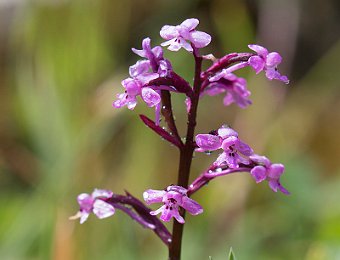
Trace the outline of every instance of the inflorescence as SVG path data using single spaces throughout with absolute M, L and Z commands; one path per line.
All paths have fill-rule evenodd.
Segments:
M 186 20 L 179 25 L 175 26 L 166 25 L 161 28 L 160 35 L 165 41 L 159 46 L 152 47 L 150 38 L 145 38 L 142 42 L 142 49 L 132 49 L 133 52 L 142 58 L 129 68 L 129 77 L 121 82 L 124 90 L 113 103 L 113 107 L 120 108 L 125 106 L 132 111 L 136 107 L 139 95 L 146 105 L 155 109 L 155 121 L 150 119 L 143 115 L 140 116 L 143 122 L 157 134 L 180 149 L 184 147 L 182 139 L 178 133 L 172 117 L 170 98 L 170 93 L 185 95 L 185 103 L 188 114 L 192 113 L 192 103 L 196 94 L 198 99 L 204 96 L 215 96 L 219 94 L 224 94 L 223 105 L 228 106 L 234 103 L 243 109 L 251 105 L 250 92 L 247 88 L 247 83 L 245 79 L 237 76 L 234 72 L 246 67 L 251 67 L 257 74 L 263 71 L 269 80 L 278 80 L 286 84 L 290 83 L 287 77 L 280 74 L 277 68 L 283 58 L 276 52 L 270 52 L 265 48 L 259 45 L 252 44 L 247 46 L 256 53 L 232 53 L 218 59 L 211 55 L 200 56 L 199 49 L 207 46 L 211 41 L 211 36 L 207 33 L 195 30 L 199 23 L 198 19 L 191 18 Z M 290 194 L 281 184 L 280 178 L 284 171 L 284 165 L 270 162 L 267 157 L 255 154 L 252 148 L 240 139 L 238 132 L 227 126 L 223 126 L 210 132 L 196 135 L 193 149 L 198 152 L 210 153 L 217 150 L 221 152 L 213 163 L 187 187 L 171 185 L 163 190 L 148 189 L 142 194 L 147 205 L 158 203 L 163 204 L 159 209 L 152 211 L 139 200 L 128 193 L 124 195 L 119 195 L 107 190 L 95 190 L 91 195 L 83 193 L 78 196 L 79 212 L 70 219 L 80 218 L 80 223 L 84 223 L 92 211 L 99 219 L 114 215 L 116 209 L 122 210 L 132 218 L 146 228 L 152 229 L 168 246 L 171 242 L 171 235 L 163 224 L 154 216 L 161 213 L 160 219 L 167 222 L 173 217 L 180 223 L 186 223 L 179 210 L 184 209 L 192 215 L 197 215 L 203 213 L 203 208 L 195 201 L 188 197 L 213 179 L 233 173 L 242 172 L 249 172 L 252 178 L 258 183 L 266 181 L 274 192 L 280 191 L 285 194 Z M 174 71 L 170 61 L 164 57 L 162 46 L 166 46 L 169 51 L 178 51 L 182 48 L 192 54 L 196 60 L 210 60 L 214 63 L 199 75 L 200 83 L 198 95 L 192 86 Z M 161 113 L 165 118 L 169 131 L 160 126 Z

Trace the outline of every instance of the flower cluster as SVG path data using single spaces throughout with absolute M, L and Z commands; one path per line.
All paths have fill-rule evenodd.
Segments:
M 257 183 L 267 180 L 271 189 L 276 192 L 279 190 L 285 194 L 290 194 L 280 183 L 280 177 L 284 171 L 284 166 L 281 164 L 272 164 L 268 158 L 254 154 L 253 149 L 239 139 L 238 134 L 235 130 L 225 126 L 223 126 L 209 134 L 200 134 L 196 135 L 196 143 L 198 147 L 195 151 L 202 152 L 208 152 L 223 149 L 223 152 L 218 157 L 213 164 L 213 167 L 223 167 L 225 166 L 231 169 L 235 169 L 240 167 L 240 165 L 246 165 L 252 167 L 250 173 Z
M 137 96 L 141 96 L 144 102 L 150 107 L 155 107 L 156 111 L 156 121 L 159 121 L 160 104 L 161 100 L 160 93 L 161 87 L 152 86 L 148 86 L 149 82 L 158 78 L 168 76 L 172 68 L 171 64 L 168 60 L 163 58 L 163 49 L 159 45 L 151 49 L 151 42 L 150 38 L 145 38 L 142 43 L 142 50 L 140 50 L 133 48 L 132 51 L 141 57 L 146 59 L 137 61 L 134 65 L 130 66 L 129 71 L 130 77 L 122 81 L 122 84 L 125 89 L 125 92 L 117 95 L 118 100 L 112 103 L 115 108 L 120 108 L 126 105 L 130 110 L 134 109 L 137 104 Z

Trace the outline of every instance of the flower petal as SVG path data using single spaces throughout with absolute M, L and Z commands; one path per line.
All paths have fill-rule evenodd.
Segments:
M 238 162 L 239 162 L 239 158 L 240 156 L 236 153 L 232 154 L 234 155 L 228 155 L 230 154 L 226 153 L 226 157 L 224 158 L 227 160 L 225 160 L 229 168 L 235 169 L 239 167 Z
M 154 90 L 148 87 L 144 87 L 143 89 L 142 87 L 142 92 L 141 94 L 142 98 L 149 107 L 153 107 L 157 105 L 161 102 L 161 98 L 159 94 Z
M 234 98 L 232 94 L 228 92 L 223 99 L 223 103 L 225 106 L 229 106 L 231 104 L 235 102 Z
M 229 127 L 223 126 L 222 127 L 218 129 L 218 135 L 223 138 L 228 138 L 226 137 L 233 136 L 238 137 L 238 133 L 236 131 Z
M 167 187 L 167 191 L 169 192 L 171 191 L 176 192 L 182 195 L 186 195 L 187 193 L 187 189 L 181 186 L 175 185 L 171 185 Z
M 82 224 L 88 219 L 89 215 L 89 213 L 85 212 L 81 212 L 80 220 L 80 224 Z
M 122 82 L 123 87 L 125 88 L 128 95 L 131 96 L 135 96 L 139 94 L 141 86 L 141 82 L 139 80 L 131 78 L 126 78 L 128 79 L 124 79 Z
M 282 58 L 279 53 L 275 52 L 273 52 L 269 53 L 266 57 L 266 66 L 269 67 L 275 67 L 279 65 L 282 61 Z
M 150 211 L 150 215 L 157 215 L 162 212 L 164 211 L 162 210 L 164 210 L 166 206 L 164 205 L 158 209 L 154 211 Z
M 147 50 L 150 50 L 151 46 L 150 47 L 151 40 L 148 36 L 147 38 L 143 39 L 142 44 L 142 50 L 137 50 L 139 49 L 132 48 L 132 51 L 136 54 L 144 58 L 148 58 L 147 55 Z
M 190 40 L 196 48 L 202 48 L 207 46 L 211 41 L 211 36 L 208 34 L 204 32 L 198 31 L 194 31 L 190 33 Z
M 195 18 L 191 18 L 187 19 L 180 24 L 180 27 L 186 27 L 186 29 L 190 30 L 188 31 L 195 29 L 199 23 L 199 20 Z
M 99 199 L 98 199 L 94 202 L 93 209 L 93 213 L 100 219 L 106 218 L 112 216 L 115 212 L 115 210 L 113 206 Z
M 91 195 L 85 193 L 81 193 L 83 194 L 78 195 L 77 200 L 79 205 L 82 212 L 91 212 L 91 211 L 93 204 L 94 200 Z
M 181 216 L 180 215 L 178 209 L 173 209 L 172 215 L 179 223 L 184 224 L 185 222 L 184 218 Z
M 234 136 L 230 136 L 228 137 L 224 140 L 223 141 L 221 146 L 225 151 L 229 151 L 230 147 L 231 146 L 237 144 L 239 141 L 238 137 Z
M 284 165 L 280 164 L 273 164 L 269 167 L 268 172 L 268 177 L 272 178 L 273 179 L 279 179 L 280 177 L 283 173 L 285 168 L 284 169 Z
M 248 59 L 249 66 L 250 65 L 255 71 L 257 75 L 259 73 L 264 69 L 265 65 L 265 61 L 259 56 L 253 56 Z
M 280 182 L 278 184 L 280 185 L 278 187 L 279 189 L 283 194 L 288 195 L 290 194 L 290 192 L 282 186 Z
M 203 211 L 203 210 L 202 206 L 195 201 L 185 196 L 182 199 L 182 203 L 179 205 L 182 207 L 186 210 L 192 215 L 197 215 L 202 213 Z
M 137 103 L 137 101 L 135 97 L 132 98 L 132 97 L 128 100 L 127 105 L 128 109 L 132 110 L 136 107 Z
M 250 172 L 251 176 L 255 179 L 256 183 L 259 183 L 265 180 L 267 176 L 266 175 L 266 171 L 265 167 L 261 166 L 255 166 Z
M 270 188 L 275 192 L 277 192 L 279 187 L 279 182 L 276 180 L 272 180 L 274 179 L 268 181 L 268 183 Z
M 143 193 L 143 197 L 146 203 L 149 205 L 153 203 L 158 203 L 162 202 L 162 200 L 166 193 L 166 191 L 162 190 L 156 190 L 148 189 Z
M 193 48 L 192 48 L 191 44 L 184 40 L 181 40 L 180 43 L 183 48 L 189 52 L 193 52 Z
M 129 73 L 131 77 L 137 77 L 138 75 L 146 73 L 151 69 L 150 62 L 149 60 L 140 60 L 136 62 L 137 63 L 129 67 Z
M 156 47 L 152 48 L 152 52 L 155 56 L 157 59 L 163 59 L 163 49 L 159 46 L 154 46 Z
M 195 140 L 196 138 L 196 143 L 201 149 L 211 151 L 219 149 L 221 146 L 221 142 L 219 136 L 208 134 L 197 134 Z
M 249 47 L 249 48 L 254 51 L 259 55 L 263 57 L 263 58 L 267 56 L 268 54 L 268 50 L 265 48 L 259 45 L 253 44 L 251 44 L 247 46 Z
M 251 156 L 249 155 L 253 154 L 253 150 L 250 146 L 243 142 L 239 140 L 236 144 L 236 149 L 241 153 L 246 156 Z
M 178 36 L 178 32 L 177 31 L 176 26 L 165 25 L 161 28 L 160 32 L 160 36 L 165 39 L 168 40 L 173 39 L 173 38 Z
M 94 189 L 93 194 L 92 192 L 92 197 L 95 198 L 101 197 L 106 198 L 111 198 L 113 194 L 113 192 L 109 190 L 98 189 Z
M 170 210 L 170 207 L 165 205 L 162 207 L 163 209 L 162 213 L 160 217 L 161 220 L 166 222 L 170 221 L 170 220 L 173 216 L 173 211 L 175 210 L 172 210 L 174 209 Z
M 218 166 L 222 165 L 225 161 L 226 163 L 227 158 L 227 154 L 224 152 L 220 154 L 213 164 L 213 165 Z
M 270 160 L 267 157 L 258 155 L 256 154 L 254 154 L 248 157 L 254 162 L 258 164 L 261 164 L 267 167 L 269 167 L 271 164 Z

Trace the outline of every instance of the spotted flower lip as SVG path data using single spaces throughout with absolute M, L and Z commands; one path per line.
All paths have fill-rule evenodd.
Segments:
M 185 223 L 184 219 L 179 213 L 179 207 L 181 207 L 188 211 L 192 215 L 197 215 L 203 213 L 203 208 L 195 201 L 191 199 L 187 196 L 187 189 L 180 186 L 172 185 L 166 188 L 166 190 L 153 190 L 151 189 L 147 190 L 143 193 L 143 197 L 145 201 L 148 205 L 155 203 L 161 203 L 165 204 L 158 209 L 149 213 L 152 215 L 156 215 L 161 213 L 160 220 L 167 222 L 173 217 L 180 223 Z
M 195 151 L 201 152 L 212 151 L 220 149 L 223 149 L 223 153 L 221 153 L 214 163 L 215 166 L 219 166 L 226 165 L 231 168 L 238 168 L 240 163 L 245 164 L 249 164 L 249 160 L 245 157 L 252 155 L 254 151 L 245 143 L 241 141 L 238 137 L 238 133 L 234 130 L 229 127 L 223 126 L 217 130 L 217 135 L 211 134 L 200 134 L 196 135 L 196 143 L 199 148 Z
M 111 216 L 116 212 L 113 206 L 105 202 L 103 199 L 107 199 L 112 197 L 113 193 L 111 191 L 107 190 L 95 189 L 91 194 L 83 193 L 78 196 L 77 200 L 79 205 L 80 205 L 80 209 L 77 214 L 69 218 L 72 220 L 80 218 L 80 223 L 83 224 L 88 218 L 91 212 L 92 212 L 100 219 L 106 218 Z
M 172 51 L 177 51 L 182 48 L 190 52 L 193 52 L 193 48 L 191 44 L 196 48 L 202 48 L 207 46 L 211 41 L 211 36 L 204 32 L 194 30 L 199 25 L 199 20 L 194 18 L 189 18 L 191 19 L 187 19 L 177 26 L 166 25 L 162 27 L 160 33 L 161 37 L 168 41 L 162 43 L 161 46 L 168 46 L 168 49 Z
M 258 54 L 249 58 L 248 62 L 251 67 L 255 70 L 256 74 L 260 73 L 263 69 L 265 71 L 266 75 L 266 76 L 269 80 L 273 80 L 274 79 L 279 80 L 287 84 L 289 83 L 289 78 L 288 80 L 287 76 L 281 75 L 278 71 L 277 66 L 281 63 L 282 59 L 281 55 L 279 53 L 275 52 L 271 52 L 269 53 L 267 49 L 259 45 L 253 44 L 248 45 L 248 47 L 252 50 L 256 52 Z
M 290 194 L 288 190 L 287 190 L 282 186 L 280 182 L 280 178 L 284 171 L 285 170 L 284 165 L 280 164 L 272 164 L 268 158 L 267 157 L 254 154 L 254 155 L 250 156 L 251 161 L 256 162 L 254 163 L 259 164 L 253 168 L 250 172 L 251 176 L 255 179 L 256 183 L 259 183 L 265 180 L 267 180 L 270 188 L 275 192 L 280 191 L 285 194 L 288 195 Z

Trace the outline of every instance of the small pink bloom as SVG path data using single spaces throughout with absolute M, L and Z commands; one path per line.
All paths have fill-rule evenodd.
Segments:
M 191 44 L 196 48 L 202 48 L 207 46 L 211 41 L 211 36 L 205 32 L 197 31 L 195 29 L 199 23 L 199 19 L 191 18 L 191 19 L 187 19 L 178 26 L 173 26 L 167 25 L 163 26 L 160 32 L 161 37 L 168 41 L 161 44 L 163 46 L 169 46 L 168 49 L 172 51 L 177 51 L 182 48 L 183 48 L 190 52 L 194 52 Z
M 130 110 L 134 109 L 137 103 L 137 96 L 141 96 L 143 100 L 149 107 L 153 107 L 159 104 L 161 100 L 159 93 L 149 87 L 145 87 L 146 84 L 155 79 L 159 77 L 159 74 L 150 72 L 150 62 L 147 60 L 142 60 L 129 67 L 129 73 L 131 77 L 123 80 L 122 84 L 125 89 L 125 93 L 118 94 L 117 97 L 119 99 L 113 102 L 113 106 L 116 108 L 120 108 L 126 105 Z
M 70 217 L 71 220 L 80 218 L 80 224 L 84 223 L 87 219 L 90 213 L 92 212 L 100 219 L 106 218 L 112 216 L 115 212 L 115 210 L 113 206 L 105 202 L 103 199 L 111 198 L 113 193 L 109 190 L 105 190 L 95 189 L 91 195 L 84 193 L 80 194 L 77 199 L 80 206 L 80 209 L 75 216 Z
M 280 74 L 277 69 L 277 66 L 281 63 L 282 59 L 282 58 L 279 53 L 275 52 L 273 52 L 269 53 L 267 49 L 259 45 L 252 44 L 247 46 L 249 47 L 249 48 L 257 53 L 257 55 L 255 55 L 249 58 L 248 62 L 251 67 L 255 70 L 257 74 L 264 70 L 266 74 L 266 77 L 270 80 L 276 79 L 281 81 L 287 84 L 289 83 L 289 79 L 285 76 Z
M 251 104 L 249 97 L 251 93 L 246 86 L 247 82 L 244 78 L 240 78 L 226 70 L 222 70 L 222 71 L 218 73 L 214 76 L 209 79 L 210 84 L 200 95 L 205 95 L 214 96 L 222 93 L 226 93 L 223 102 L 225 106 L 227 106 L 235 102 L 239 107 L 244 108 Z
M 212 151 L 220 149 L 223 149 L 223 154 L 222 152 L 213 164 L 217 166 L 226 165 L 231 168 L 238 168 L 240 163 L 244 164 L 248 164 L 249 160 L 243 156 L 249 156 L 253 154 L 253 150 L 249 146 L 243 142 L 238 138 L 238 133 L 234 130 L 228 127 L 222 126 L 217 132 L 216 134 L 198 134 L 196 137 L 196 143 L 199 148 L 195 151 L 201 152 Z
M 280 178 L 284 171 L 284 165 L 280 164 L 272 164 L 268 158 L 264 156 L 260 156 L 255 154 L 251 156 L 250 157 L 251 161 L 256 162 L 254 163 L 259 164 L 253 168 L 250 172 L 251 176 L 255 179 L 256 183 L 259 183 L 265 180 L 267 180 L 270 187 L 275 193 L 279 190 L 283 193 L 287 195 L 290 194 L 281 184 L 280 182 Z
M 180 186 L 170 185 L 172 186 L 168 186 L 166 190 L 155 190 L 149 189 L 143 193 L 143 197 L 147 204 L 160 203 L 165 204 L 158 209 L 149 213 L 152 215 L 156 215 L 161 213 L 160 219 L 167 222 L 173 217 L 180 223 L 185 223 L 185 221 L 179 213 L 179 207 L 181 207 L 188 211 L 192 215 L 197 215 L 203 213 L 203 208 L 195 201 L 187 197 L 187 189 Z

